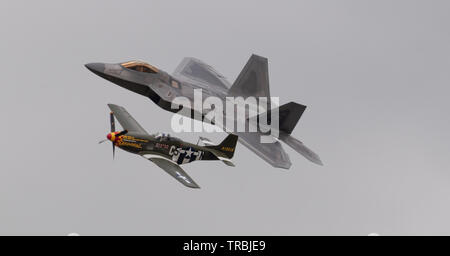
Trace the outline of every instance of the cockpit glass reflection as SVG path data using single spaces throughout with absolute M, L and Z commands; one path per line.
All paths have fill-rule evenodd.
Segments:
M 154 67 L 147 63 L 139 61 L 129 61 L 131 62 L 122 63 L 121 65 L 125 68 L 140 72 L 148 73 L 152 73 L 154 74 L 159 72 L 157 68 Z

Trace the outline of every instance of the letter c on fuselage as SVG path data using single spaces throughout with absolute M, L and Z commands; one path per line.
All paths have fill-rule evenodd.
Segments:
M 179 154 L 178 153 L 176 150 L 176 148 L 173 144 L 170 148 L 169 153 L 170 156 L 175 155 Z

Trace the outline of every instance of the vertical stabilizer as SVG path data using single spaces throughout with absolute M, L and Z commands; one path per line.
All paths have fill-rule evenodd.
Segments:
M 269 78 L 268 73 L 268 62 L 267 58 L 255 55 L 252 55 L 234 83 L 228 92 L 228 96 L 238 97 L 239 96 L 246 98 L 251 96 L 256 97 L 266 97 L 270 98 Z

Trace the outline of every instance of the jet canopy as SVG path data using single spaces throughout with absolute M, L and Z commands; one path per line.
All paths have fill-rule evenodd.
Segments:
M 120 64 L 125 68 L 140 72 L 149 73 L 158 73 L 159 71 L 157 68 L 149 64 L 142 61 L 140 61 L 134 60 L 136 61 L 131 61 Z

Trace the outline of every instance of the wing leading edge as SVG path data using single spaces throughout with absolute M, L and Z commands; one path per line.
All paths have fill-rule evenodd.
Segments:
M 108 106 L 111 110 L 116 118 L 124 129 L 129 131 L 130 132 L 135 132 L 143 134 L 148 134 L 146 130 L 128 113 L 126 109 L 120 106 L 113 104 L 108 104 Z

